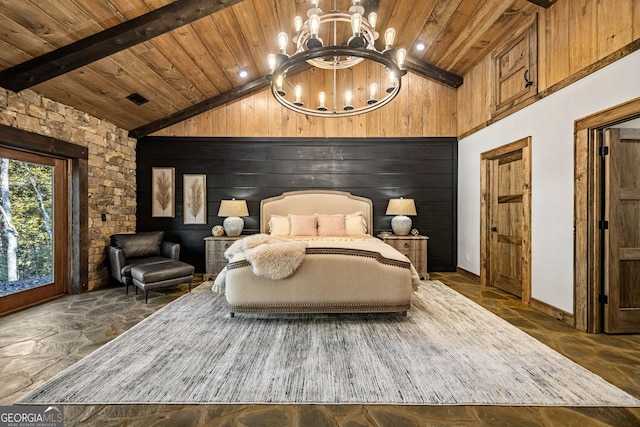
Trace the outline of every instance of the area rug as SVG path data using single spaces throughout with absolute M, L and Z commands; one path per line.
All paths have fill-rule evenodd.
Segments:
M 437 281 L 426 281 L 414 296 L 412 308 L 407 316 L 371 314 L 345 315 L 280 315 L 240 314 L 231 319 L 222 298 L 203 285 L 173 302 L 77 363 L 22 399 L 19 404 L 116 404 L 167 403 L 194 404 L 279 403 L 460 405 L 559 406 L 640 406 L 640 401 L 573 362 L 471 301 Z

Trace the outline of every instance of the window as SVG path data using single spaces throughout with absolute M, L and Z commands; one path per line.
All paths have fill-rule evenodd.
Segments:
M 2 312 L 10 311 L 48 299 L 65 292 L 66 286 L 67 268 L 64 261 L 69 259 L 63 243 L 67 241 L 67 207 L 66 162 L 60 159 L 3 148 L 0 148 L 0 297 L 2 301 Z

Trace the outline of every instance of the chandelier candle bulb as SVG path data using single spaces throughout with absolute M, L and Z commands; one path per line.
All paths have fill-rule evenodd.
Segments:
M 366 46 L 366 41 L 361 35 L 362 16 L 358 13 L 354 13 L 351 17 L 351 23 L 353 36 L 348 40 L 348 46 L 355 48 L 362 48 Z
M 318 36 L 320 23 L 320 19 L 318 15 L 314 14 L 309 18 L 309 22 L 311 34 L 312 38 L 317 38 Z
M 385 50 L 389 50 L 392 49 L 395 40 L 396 32 L 394 28 L 388 28 L 385 32 Z
M 301 17 L 300 16 L 296 16 L 294 19 L 294 27 L 297 33 L 302 29 L 303 21 Z
M 348 111 L 353 109 L 353 106 L 351 105 L 352 97 L 352 91 L 346 91 L 345 94 L 345 103 L 344 110 Z
M 370 97 L 367 103 L 371 105 L 371 104 L 375 104 L 377 101 L 376 96 L 377 98 L 377 84 L 375 83 L 371 83 L 370 86 Z
M 325 92 L 320 92 L 319 94 L 319 98 L 320 104 L 318 108 L 318 111 L 327 111 L 327 109 L 325 106 Z
M 386 90 L 387 93 L 392 93 L 395 89 L 396 81 L 396 77 L 395 73 L 391 71 L 388 75 L 389 77 L 389 86 Z
M 276 80 L 277 91 L 279 95 L 284 96 L 286 95 L 286 93 L 283 89 L 283 79 L 282 75 L 278 75 L 278 76 Z
M 319 48 L 323 46 L 323 41 L 318 35 L 321 21 L 319 16 L 316 14 L 310 15 L 309 21 L 310 37 L 307 41 L 306 45 L 308 49 L 314 49 Z
M 284 32 L 280 32 L 278 35 L 278 43 L 280 54 L 286 55 L 286 49 L 288 42 L 288 35 Z
M 276 66 L 276 55 L 274 54 L 269 54 L 267 57 L 268 67 L 270 71 L 270 73 L 272 73 Z
M 352 15 L 351 20 L 353 36 L 355 37 L 359 36 L 362 22 L 362 17 L 360 14 L 356 13 Z
M 377 13 L 373 12 L 371 12 L 368 16 L 368 20 L 371 26 L 375 33 L 375 30 L 377 22 Z M 375 39 L 379 38 L 378 37 L 376 32 L 375 34 L 377 35 L 373 38 Z
M 399 50 L 398 48 L 396 55 L 397 59 L 397 63 L 400 68 L 400 69 L 404 69 L 404 65 L 406 58 L 406 49 L 402 48 L 400 48 Z
M 301 100 L 302 88 L 302 86 L 298 85 L 296 85 L 295 88 L 295 100 L 294 105 L 298 106 L 302 106 L 303 104 Z

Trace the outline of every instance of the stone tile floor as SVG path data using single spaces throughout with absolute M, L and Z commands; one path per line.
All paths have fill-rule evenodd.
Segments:
M 640 426 L 640 408 L 505 407 L 493 406 L 413 406 L 355 405 L 65 405 L 65 426 L 195 426 L 252 427 L 283 426 L 318 427 L 325 426 L 358 427 L 367 426 L 394 427 L 433 426 Z M 0 405 L 11 405 L 22 396 L 187 291 L 187 285 L 150 294 L 149 303 L 144 305 L 144 295 L 125 295 L 122 287 L 107 288 L 85 294 L 68 296 L 0 318 Z M 461 275 L 453 273 L 434 273 L 431 278 L 442 281 L 561 353 L 635 396 L 640 398 L 640 335 L 607 336 L 582 333 L 553 318 L 537 312 L 524 305 L 516 298 L 493 288 L 483 288 Z M 201 282 L 198 276 L 193 284 Z

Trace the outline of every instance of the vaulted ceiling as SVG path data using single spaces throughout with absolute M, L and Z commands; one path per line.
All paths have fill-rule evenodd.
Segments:
M 139 137 L 267 87 L 267 54 L 277 50 L 276 34 L 281 31 L 293 34 L 293 16 L 304 16 L 311 0 L 118 0 L 0 0 L 0 86 L 16 91 L 30 88 L 42 95 L 109 121 Z M 490 51 L 506 39 L 540 8 L 550 6 L 556 0 L 362 0 L 367 12 L 376 10 L 378 17 L 378 28 L 394 27 L 398 34 L 396 44 L 408 50 L 410 71 L 455 87 L 463 83 L 462 76 Z M 134 92 L 150 101 L 139 106 L 126 98 Z M 336 0 L 338 10 L 347 10 L 352 0 Z M 334 0 L 319 0 L 322 10 L 331 10 Z M 420 41 L 427 47 L 421 52 L 415 47 Z M 247 70 L 248 76 L 242 79 L 238 74 L 240 70 Z

